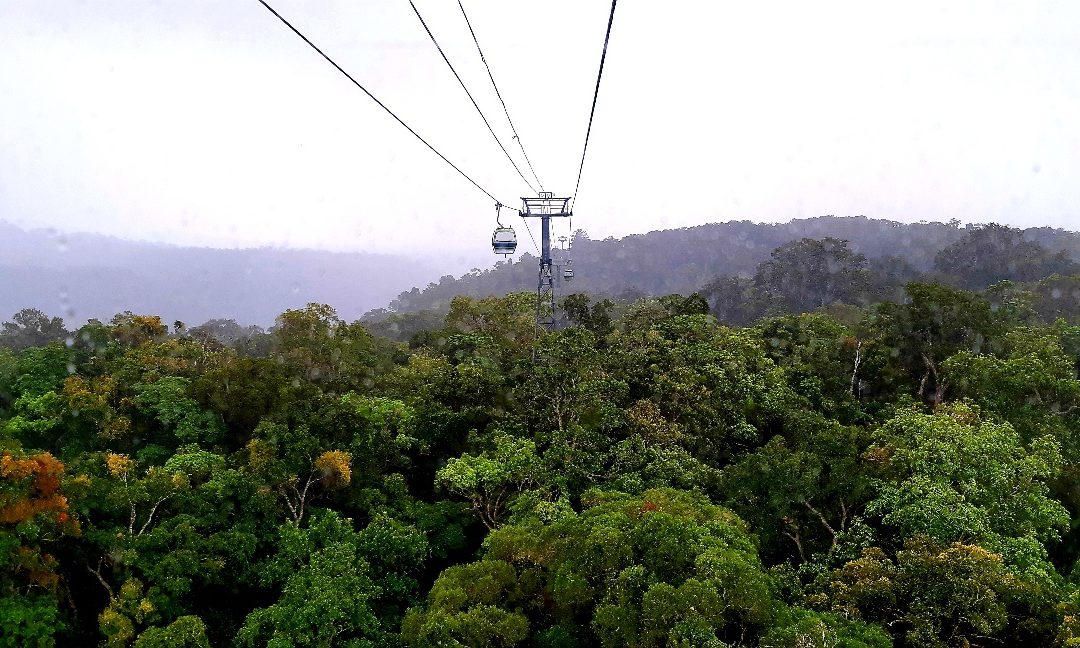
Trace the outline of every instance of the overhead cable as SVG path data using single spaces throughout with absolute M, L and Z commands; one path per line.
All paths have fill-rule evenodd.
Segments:
M 516 172 L 535 194 L 536 190 L 524 175 L 503 144 L 496 133 L 474 98 L 453 66 L 424 20 L 413 1 L 409 0 L 414 11 L 428 35 L 444 60 L 472 103 L 498 145 L 504 153 Z
M 573 194 L 570 201 L 571 207 L 575 200 L 581 181 L 582 173 L 594 116 L 600 84 L 604 68 L 606 56 L 617 0 L 612 0 L 611 8 L 601 56 L 600 62 L 588 124 L 579 171 Z
M 488 75 L 496 94 L 499 99 L 513 134 L 513 139 L 517 141 L 526 162 L 541 191 L 545 190 L 536 173 L 526 152 L 522 141 L 510 117 L 507 106 L 498 88 L 487 60 L 483 53 L 475 33 L 467 15 L 461 0 L 457 0 L 461 11 L 477 49 L 479 55 L 487 71 Z
M 534 237 L 530 227 L 524 216 L 521 216 L 521 219 L 524 225 L 537 252 L 538 256 L 542 256 L 542 253 Z
M 503 204 L 462 170 L 434 147 L 414 130 L 332 59 L 272 7 L 264 0 L 258 0 L 263 6 L 349 80 L 414 136 L 440 158 L 448 164 L 462 176 L 494 202 Z

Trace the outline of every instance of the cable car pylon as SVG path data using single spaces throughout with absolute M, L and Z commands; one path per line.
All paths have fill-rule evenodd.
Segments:
M 518 214 L 523 218 L 539 218 L 541 222 L 541 244 L 537 290 L 536 321 L 538 327 L 542 326 L 551 332 L 556 328 L 555 288 L 552 271 L 553 265 L 551 246 L 551 218 L 569 218 L 573 215 L 568 206 L 570 197 L 555 197 L 553 192 L 539 192 L 538 197 L 521 197 L 523 207 Z M 549 309 L 547 315 L 542 311 L 545 306 Z

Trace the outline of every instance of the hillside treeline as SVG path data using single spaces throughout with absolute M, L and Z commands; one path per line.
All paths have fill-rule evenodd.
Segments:
M 0 645 L 482 647 L 820 647 L 1078 645 L 1080 639 L 1080 322 L 1076 318 L 1076 279 L 1059 275 L 975 291 L 934 282 L 906 282 L 891 299 L 862 305 L 845 293 L 857 280 L 807 282 L 782 272 L 786 254 L 775 253 L 749 289 L 806 301 L 785 305 L 812 310 L 729 326 L 718 321 L 705 294 L 622 301 L 572 294 L 565 303 L 568 326 L 553 333 L 536 331 L 533 293 L 452 300 L 445 318 L 402 343 L 375 334 L 319 303 L 283 313 L 268 333 L 221 321 L 193 328 L 130 312 L 68 332 L 60 319 L 25 310 L 0 328 Z M 796 243 L 825 255 L 857 256 L 840 240 Z M 1050 253 L 1033 257 L 1045 271 L 1063 260 Z M 811 267 L 844 274 L 844 268 L 799 257 Z
M 1048 228 L 1015 229 L 993 224 L 960 226 L 958 221 L 907 224 L 878 219 L 827 216 L 773 224 L 734 221 L 594 241 L 582 230 L 575 233 L 571 251 L 555 251 L 558 263 L 570 259 L 576 275 L 572 283 L 558 287 L 563 293 L 582 292 L 617 300 L 698 291 L 718 278 L 750 280 L 775 249 L 789 246 L 803 239 L 846 241 L 852 254 L 864 260 L 865 268 L 887 285 L 900 287 L 913 277 L 978 289 L 989 286 L 993 275 L 1003 279 L 1024 280 L 1048 276 L 1052 258 L 1059 254 L 1062 261 L 1080 260 L 1080 234 Z M 505 294 L 536 284 L 537 258 L 531 254 L 531 242 L 524 233 L 519 235 L 521 249 L 527 252 L 515 263 L 501 263 L 488 270 L 475 269 L 463 277 L 444 276 L 438 282 L 400 294 L 386 309 L 378 309 L 365 316 L 365 321 L 379 321 L 391 314 L 432 310 L 444 315 L 452 298 L 461 295 L 480 297 Z M 1022 264 L 1010 273 L 991 272 L 986 276 L 970 275 L 964 268 L 975 257 L 990 259 L 992 250 L 1010 250 L 1010 262 Z M 968 255 L 953 255 L 959 246 Z M 872 298 L 891 297 L 880 292 Z
M 931 265 L 920 268 L 911 263 L 919 257 L 890 256 L 871 258 L 856 249 L 850 241 L 833 237 L 797 239 L 774 248 L 750 273 L 719 275 L 683 294 L 696 294 L 707 301 L 711 314 L 724 324 L 745 326 L 761 318 L 803 313 L 829 307 L 839 317 L 845 308 L 906 300 L 905 287 L 909 282 L 935 283 L 972 290 L 985 290 L 992 301 L 1022 296 L 1043 323 L 1080 316 L 1080 266 L 1068 249 L 1050 249 L 1032 238 L 1032 233 L 1000 225 L 971 226 L 933 255 Z M 368 313 L 362 320 L 373 332 L 401 341 L 440 325 L 447 311 L 436 302 L 427 310 L 385 309 Z M 618 294 L 588 293 L 604 310 L 616 312 L 648 294 L 629 288 Z M 413 291 L 421 297 L 440 295 L 445 287 L 473 288 L 497 274 L 474 275 L 471 287 L 465 278 L 434 286 L 423 292 Z M 575 321 L 580 297 L 575 297 L 557 314 L 563 324 Z M 576 291 L 582 286 L 562 281 L 556 292 Z M 861 219 L 835 219 L 849 225 L 866 224 Z

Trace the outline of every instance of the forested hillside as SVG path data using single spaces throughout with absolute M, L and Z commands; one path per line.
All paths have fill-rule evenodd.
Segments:
M 25 309 L 0 328 L 0 645 L 495 647 L 697 647 L 1072 646 L 1080 643 L 1080 279 L 1067 254 L 1004 228 L 925 227 L 944 237 L 917 263 L 872 264 L 869 248 L 834 238 L 802 238 L 756 254 L 751 276 L 703 279 L 713 292 L 638 299 L 573 294 L 563 301 L 565 326 L 551 333 L 535 329 L 534 294 L 453 298 L 444 316 L 416 316 L 407 343 L 389 339 L 319 303 L 283 312 L 269 332 L 223 320 L 170 329 L 158 316 L 126 313 L 67 332 L 62 319 Z
M 680 289 L 683 294 L 698 295 L 721 324 L 747 325 L 763 317 L 803 313 L 822 308 L 864 307 L 880 302 L 905 301 L 904 286 L 913 281 L 986 291 L 997 300 L 1019 289 L 1031 298 L 1036 313 L 1047 321 L 1075 315 L 1079 310 L 1076 274 L 1080 273 L 1080 251 L 1075 249 L 1080 236 L 1059 230 L 1021 230 L 995 224 L 965 227 L 962 231 L 937 224 L 924 226 L 930 232 L 951 237 L 947 244 L 897 235 L 899 227 L 880 230 L 862 246 L 874 253 L 913 251 L 909 256 L 868 256 L 847 239 L 831 237 L 797 239 L 783 243 L 769 252 L 756 251 L 754 257 L 762 261 L 738 272 L 693 279 L 699 283 Z M 416 334 L 440 324 L 449 305 L 441 296 L 454 288 L 486 294 L 482 287 L 493 282 L 500 286 L 512 276 L 523 286 L 536 281 L 522 262 L 456 280 L 449 278 L 437 285 L 399 297 L 392 309 L 379 309 L 366 314 L 363 321 L 371 330 L 399 341 L 408 341 Z M 563 323 L 584 321 L 585 293 L 598 301 L 597 306 L 605 312 L 615 312 L 643 297 L 661 297 L 664 290 L 649 293 L 622 285 L 621 292 L 581 290 L 593 282 L 581 278 L 580 265 L 575 260 L 576 276 L 571 284 L 556 277 L 557 289 L 563 293 L 577 293 L 557 315 Z M 849 229 L 876 228 L 896 224 L 862 219 L 837 219 Z M 652 278 L 654 290 L 670 268 L 660 268 L 636 276 Z M 652 258 L 658 263 L 681 256 L 654 253 Z M 719 258 L 713 266 L 732 268 L 731 259 Z M 668 237 L 689 230 L 651 234 Z M 622 242 L 602 242 L 616 248 L 617 257 Z M 427 309 L 411 309 L 427 303 Z
M 458 277 L 446 274 L 437 282 L 428 283 L 439 274 L 427 261 L 391 255 L 283 249 L 208 249 L 145 243 L 89 234 L 65 234 L 41 230 L 27 231 L 0 221 L 0 314 L 30 307 L 59 315 L 74 325 L 92 318 L 104 320 L 119 312 L 155 313 L 168 323 L 178 320 L 192 324 L 214 319 L 231 320 L 247 325 L 269 326 L 280 312 L 312 302 L 332 304 L 344 318 L 353 319 L 367 313 L 366 321 L 377 323 L 392 313 L 435 312 L 440 321 L 453 297 L 501 295 L 535 286 L 537 258 L 525 252 L 515 263 L 502 263 Z M 938 223 L 907 224 L 863 218 L 820 217 L 779 224 L 732 222 L 629 236 L 621 239 L 593 240 L 579 230 L 571 253 L 576 274 L 573 285 L 559 286 L 564 295 L 573 292 L 623 299 L 700 291 L 719 278 L 751 278 L 775 248 L 807 238 L 846 240 L 852 253 L 864 255 L 868 268 L 891 276 L 893 284 L 927 273 L 938 274 L 935 259 L 939 252 L 978 228 Z M 1080 259 L 1080 234 L 1046 228 L 1023 230 L 1024 240 L 1055 252 L 1063 250 L 1070 259 Z M 532 249 L 527 235 L 519 230 L 520 250 Z
M 737 221 L 628 236 L 621 239 L 592 240 L 579 229 L 569 254 L 556 253 L 557 259 L 571 258 L 575 274 L 574 284 L 563 287 L 566 292 L 580 291 L 609 297 L 630 296 L 659 296 L 673 293 L 690 294 L 720 276 L 752 276 L 775 248 L 805 238 L 818 239 L 831 238 L 848 241 L 851 250 L 869 260 L 872 265 L 896 269 L 912 274 L 935 272 L 938 252 L 984 226 L 971 225 L 961 228 L 957 221 L 907 224 L 863 217 L 826 216 L 774 224 Z M 399 295 L 389 306 L 389 312 L 412 312 L 435 309 L 443 313 L 455 295 L 482 297 L 535 287 L 537 258 L 533 256 L 528 236 L 519 232 L 519 247 L 526 252 L 516 263 L 502 263 L 490 270 L 477 270 L 459 278 L 447 275 L 425 289 L 417 288 Z M 1067 257 L 1080 261 L 1080 234 L 1048 228 L 1021 230 L 1023 238 L 1055 252 L 1065 249 Z M 381 310 L 370 314 L 369 319 L 380 319 L 388 314 Z

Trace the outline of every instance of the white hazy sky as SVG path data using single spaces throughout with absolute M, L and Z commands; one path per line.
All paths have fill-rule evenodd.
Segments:
M 903 221 L 943 220 L 1080 228 L 1080 3 L 1073 1 L 762 2 L 622 0 L 617 12 L 574 224 L 595 238 L 734 219 L 774 222 L 825 214 L 860 214 Z M 272 245 L 445 254 L 451 265 L 491 258 L 488 243 L 495 216 L 492 203 L 417 141 L 253 0 L 7 0 L 0 3 L 0 218 L 20 224 L 186 244 L 222 246 Z M 528 194 L 424 32 L 406 0 L 275 0 L 272 4 L 422 135 L 504 202 Z M 544 187 L 566 196 L 573 190 L 608 10 L 607 0 L 467 0 L 465 6 Z M 509 130 L 454 0 L 417 0 L 418 7 L 509 148 Z

